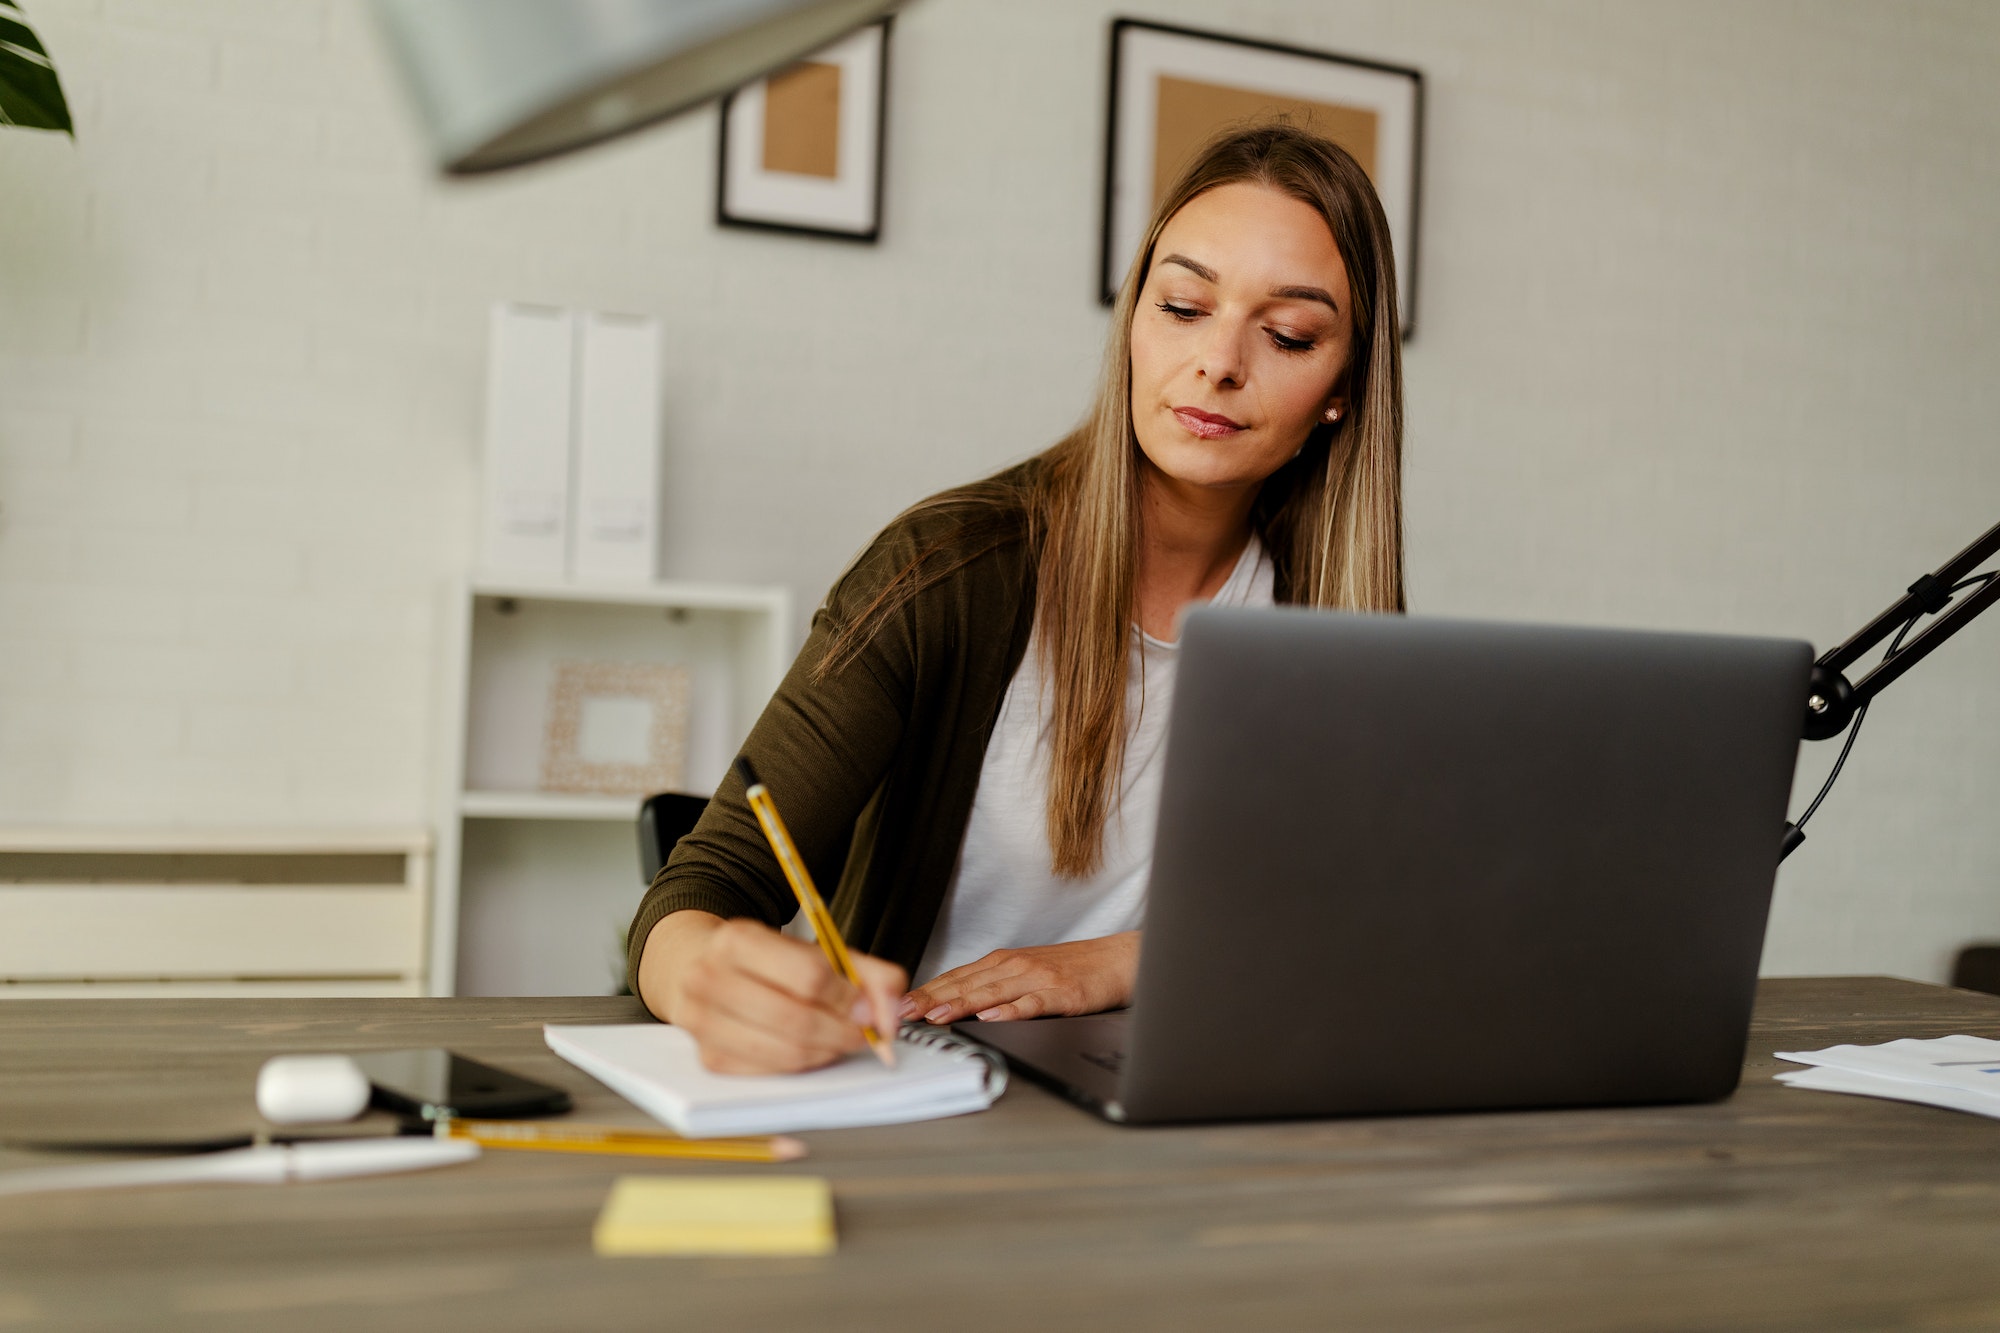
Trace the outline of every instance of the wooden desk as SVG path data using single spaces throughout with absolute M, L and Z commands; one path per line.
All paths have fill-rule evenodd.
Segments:
M 567 1330 L 646 1329 L 1527 1329 L 1538 1330 L 1995 1326 L 2000 1312 L 2000 1123 L 1918 1106 L 1790 1090 L 1770 1082 L 1773 1050 L 1966 1031 L 2000 1036 L 2000 999 L 1882 978 L 1765 982 L 1741 1092 L 1711 1106 L 1153 1129 L 1114 1129 L 1021 1082 L 985 1115 L 912 1126 L 809 1134 L 809 1160 L 778 1169 L 493 1152 L 472 1165 L 415 1175 L 277 1187 L 214 1186 L 0 1198 L 0 1329 Z M 631 1000 L 423 1000 L 26 1001 L 0 1006 L 0 1134 L 243 1129 L 256 1066 L 271 1053 L 441 1044 L 571 1088 L 581 1117 L 642 1123 L 633 1111 L 544 1050 L 540 1023 L 634 1019 Z M 588 1231 L 614 1175 L 695 1171 L 815 1171 L 835 1182 L 841 1249 L 826 1260 L 595 1259 Z

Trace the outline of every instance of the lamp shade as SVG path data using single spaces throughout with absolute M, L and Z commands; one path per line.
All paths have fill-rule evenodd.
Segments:
M 604 140 L 691 108 L 804 56 L 895 8 L 897 0 L 374 0 L 379 24 L 410 89 L 441 168 L 451 173 L 475 173 L 513 166 Z

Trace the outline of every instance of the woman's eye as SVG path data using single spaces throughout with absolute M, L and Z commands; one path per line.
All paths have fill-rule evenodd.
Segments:
M 1196 308 L 1180 305 L 1168 300 L 1164 300 L 1158 303 L 1158 308 L 1177 320 L 1184 322 L 1188 322 L 1198 318 L 1201 312 Z
M 1275 330 L 1269 330 L 1270 334 L 1277 346 L 1281 349 L 1287 351 L 1310 351 L 1315 345 L 1315 340 L 1310 338 L 1299 338 L 1289 336 Z

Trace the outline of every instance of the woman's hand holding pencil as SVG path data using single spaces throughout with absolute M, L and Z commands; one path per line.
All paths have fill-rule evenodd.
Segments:
M 793 939 L 749 918 L 727 919 L 693 909 L 672 912 L 653 927 L 642 961 L 642 994 L 664 998 L 655 1015 L 687 1030 L 696 1039 L 705 1067 L 717 1073 L 757 1074 L 801 1071 L 829 1064 L 868 1044 L 889 1064 L 908 976 L 897 965 L 845 949 L 755 772 L 744 774 L 762 825 L 780 865 L 819 937 L 819 944 Z
M 665 967 L 666 1012 L 657 1016 L 688 1030 L 695 1037 L 705 1066 L 714 1072 L 743 1074 L 795 1072 L 826 1065 L 866 1045 L 862 1024 L 893 1032 L 906 978 L 901 968 L 864 955 L 850 956 L 864 983 L 861 990 L 839 977 L 815 945 L 786 936 L 748 918 L 729 920 L 689 910 L 670 914 L 656 928 L 649 960 L 657 953 Z

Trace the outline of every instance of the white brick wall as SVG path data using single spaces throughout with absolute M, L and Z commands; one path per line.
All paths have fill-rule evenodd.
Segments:
M 1081 409 L 1104 329 L 1092 289 L 1108 2 L 916 0 L 895 35 L 886 238 L 873 249 L 714 229 L 712 111 L 588 155 L 500 179 L 445 183 L 431 177 L 355 0 L 29 0 L 72 94 L 79 140 L 0 131 L 0 821 L 290 823 L 424 820 L 438 591 L 468 560 L 486 303 L 496 295 L 661 314 L 668 322 L 667 565 L 676 575 L 787 581 L 808 605 L 852 548 L 905 501 L 1039 448 Z M 1155 0 L 1157 17 L 1420 65 L 1429 77 L 1419 339 L 1409 347 L 1411 578 L 1419 610 L 1840 637 L 2000 515 L 2000 227 L 1999 9 L 1978 0 L 1737 4 L 1503 0 Z M 1806 846 L 1785 869 L 1766 964 L 1774 970 L 1877 970 L 1936 977 L 1959 942 L 2000 931 L 2000 736 L 1998 613 L 1888 695 Z M 1802 790 L 1832 756 L 1805 756 Z

